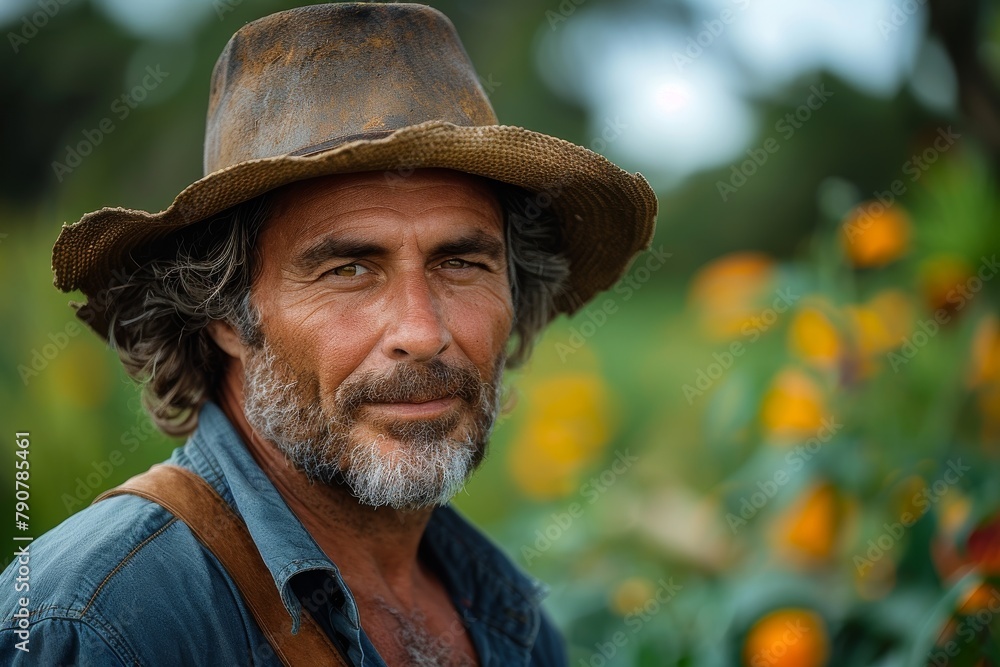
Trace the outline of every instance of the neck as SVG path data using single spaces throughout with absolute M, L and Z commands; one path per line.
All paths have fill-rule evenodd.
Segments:
M 402 511 L 386 507 L 375 508 L 363 505 L 343 486 L 310 481 L 303 472 L 292 465 L 276 445 L 260 437 L 248 423 L 244 414 L 243 369 L 239 360 L 233 360 L 228 367 L 220 387 L 218 398 L 220 406 L 241 437 L 256 462 L 272 482 L 285 502 L 328 557 L 337 565 L 350 588 L 395 600 L 410 608 L 415 605 L 422 569 L 417 557 L 419 544 L 433 509 Z

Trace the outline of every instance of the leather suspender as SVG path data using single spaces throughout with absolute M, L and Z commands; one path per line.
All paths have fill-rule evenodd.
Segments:
M 347 667 L 340 653 L 306 609 L 302 609 L 299 633 L 292 635 L 290 619 L 272 577 L 243 521 L 205 480 L 185 468 L 168 464 L 157 464 L 149 470 L 98 496 L 95 503 L 112 496 L 127 494 L 137 495 L 159 504 L 185 523 L 202 544 L 216 556 L 240 590 L 244 601 L 282 663 L 289 667 L 328 665 Z

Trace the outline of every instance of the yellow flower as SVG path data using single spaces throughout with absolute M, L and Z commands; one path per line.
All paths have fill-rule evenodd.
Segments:
M 829 640 L 824 620 L 812 610 L 799 608 L 783 608 L 770 613 L 757 620 L 747 634 L 743 652 L 743 662 L 746 667 L 758 667 L 763 664 L 772 667 L 821 667 L 826 664 L 829 657 Z
M 611 606 L 614 612 L 622 616 L 627 616 L 643 606 L 654 597 L 655 589 L 653 583 L 646 578 L 634 577 L 624 581 L 616 587 L 612 595 Z
M 914 309 L 911 299 L 899 289 L 882 290 L 866 303 L 844 306 L 840 311 L 824 300 L 813 298 L 797 311 L 789 327 L 789 348 L 792 353 L 813 367 L 828 371 L 841 369 L 853 378 L 855 372 L 863 377 L 871 374 L 880 364 L 884 353 L 899 345 L 912 330 Z
M 761 253 L 741 252 L 726 255 L 706 264 L 692 279 L 689 295 L 689 299 L 698 314 L 701 326 L 709 335 L 716 339 L 734 338 L 740 334 L 742 328 L 761 312 L 765 298 L 771 291 L 775 273 L 774 261 Z
M 859 354 L 863 360 L 867 360 L 891 348 L 895 345 L 884 322 L 877 312 L 867 306 L 850 306 L 845 309 L 854 332 Z
M 992 383 L 1000 383 L 1000 320 L 994 315 L 987 315 L 977 325 L 973 337 L 972 345 L 970 383 L 972 387 L 980 387 Z
M 791 368 L 783 371 L 775 378 L 763 401 L 761 419 L 765 433 L 771 437 L 780 440 L 793 440 L 811 437 L 820 429 L 824 415 L 823 394 L 818 384 L 806 373 L 799 369 Z
M 874 201 L 859 205 L 846 219 L 842 228 L 844 247 L 848 257 L 855 267 L 876 267 L 883 266 L 903 256 L 909 249 L 911 227 L 908 215 L 898 206 L 886 206 Z
M 579 474 L 595 460 L 610 439 L 613 419 L 609 393 L 602 378 L 596 374 L 567 374 L 545 378 L 525 390 L 525 421 L 513 444 L 509 461 L 514 480 L 528 496 L 538 499 L 551 499 L 569 495 L 577 485 Z
M 899 290 L 889 289 L 879 293 L 865 304 L 847 306 L 844 310 L 852 336 L 855 360 L 853 366 L 861 377 L 868 377 L 883 364 L 885 353 L 900 345 L 905 337 L 912 333 L 914 318 L 914 307 L 909 297 Z
M 824 560 L 830 557 L 836 545 L 840 517 L 839 504 L 836 489 L 828 482 L 819 482 L 808 489 L 793 503 L 777 521 L 772 535 L 778 550 L 781 554 L 796 561 L 803 560 L 811 561 Z
M 827 370 L 835 368 L 843 352 L 840 335 L 820 306 L 806 306 L 797 311 L 789 327 L 789 345 L 793 353 L 808 363 Z

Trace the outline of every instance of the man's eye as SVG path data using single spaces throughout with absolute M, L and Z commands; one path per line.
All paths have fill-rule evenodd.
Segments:
M 471 263 L 461 259 L 453 258 L 444 261 L 441 264 L 442 267 L 452 269 L 459 269 L 469 267 L 473 265 Z
M 369 271 L 366 268 L 358 264 L 348 264 L 333 269 L 328 273 L 342 277 L 355 277 Z

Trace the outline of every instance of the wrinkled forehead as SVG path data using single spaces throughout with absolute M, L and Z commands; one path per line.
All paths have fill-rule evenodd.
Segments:
M 382 212 L 419 216 L 428 212 L 442 212 L 441 218 L 460 220 L 485 227 L 503 235 L 502 185 L 492 180 L 469 174 L 445 169 L 419 169 L 402 171 L 352 173 L 311 179 L 288 185 L 273 192 L 270 197 L 269 213 L 262 240 L 293 243 L 303 235 L 314 233 L 319 226 L 329 225 L 331 220 L 347 221 L 362 220 L 373 213 Z

